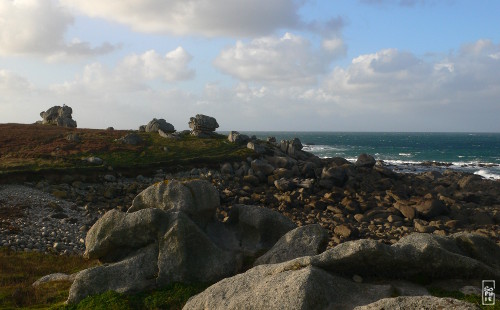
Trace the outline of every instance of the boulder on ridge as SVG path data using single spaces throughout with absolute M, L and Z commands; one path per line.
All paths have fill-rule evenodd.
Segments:
M 175 132 L 175 129 L 173 125 L 169 123 L 164 119 L 158 119 L 154 118 L 145 126 L 144 130 L 147 132 L 157 132 L 161 130 L 165 133 L 170 133 Z
M 195 117 L 191 117 L 188 125 L 192 130 L 190 134 L 201 138 L 206 138 L 214 136 L 214 132 L 219 126 L 215 118 L 201 114 L 197 114 Z
M 46 124 L 55 125 L 63 127 L 76 128 L 77 124 L 75 120 L 72 119 L 72 108 L 68 106 L 65 105 L 61 106 L 54 106 L 46 111 L 43 111 L 39 114 L 42 118 L 42 124 Z

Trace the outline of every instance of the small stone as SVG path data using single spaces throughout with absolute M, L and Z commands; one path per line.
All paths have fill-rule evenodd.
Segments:
M 360 276 L 355 274 L 354 276 L 353 274 L 352 280 L 357 283 L 361 283 L 363 282 L 363 278 Z
M 60 243 L 57 242 L 53 244 L 53 249 L 57 251 L 59 251 L 63 250 L 63 245 Z
M 108 174 L 104 176 L 104 180 L 108 182 L 114 182 L 116 181 L 116 177 L 112 175 Z
M 86 158 L 86 161 L 91 164 L 100 165 L 104 164 L 103 163 L 103 160 L 101 158 L 92 156 L 93 157 L 90 157 Z
M 68 195 L 66 191 L 60 190 L 54 190 L 51 194 L 57 198 L 61 199 L 65 199 Z
M 364 221 L 365 221 L 365 216 L 362 214 L 359 213 L 354 215 L 354 219 L 359 223 L 360 223 Z
M 352 233 L 352 229 L 350 228 L 346 225 L 338 225 L 340 226 L 336 226 L 334 229 L 335 234 L 339 235 L 345 238 L 346 238 L 350 237 Z
M 402 218 L 400 216 L 394 215 L 389 215 L 387 218 L 388 222 L 390 223 L 399 222 L 397 221 L 402 221 Z
M 472 216 L 470 219 L 472 223 L 479 225 L 490 225 L 494 224 L 494 221 L 492 217 L 487 214 L 482 212 L 478 212 L 473 215 Z
M 432 226 L 428 226 L 428 222 L 418 219 L 414 219 L 414 226 L 417 231 L 423 233 L 430 233 L 435 232 L 433 231 L 437 229 L 436 228 Z

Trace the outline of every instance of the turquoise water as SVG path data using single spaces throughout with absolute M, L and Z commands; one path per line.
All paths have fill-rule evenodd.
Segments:
M 332 157 L 339 156 L 354 161 L 360 153 L 367 153 L 372 155 L 378 160 L 383 160 L 387 165 L 391 165 L 400 170 L 416 171 L 431 170 L 421 163 L 428 161 L 447 163 L 431 168 L 437 170 L 449 168 L 471 172 L 490 178 L 500 179 L 500 133 L 377 133 L 341 132 L 241 132 L 250 135 L 255 135 L 261 139 L 265 139 L 269 136 L 275 136 L 278 141 L 282 139 L 290 139 L 296 137 L 301 140 L 305 150 L 315 154 L 320 157 Z

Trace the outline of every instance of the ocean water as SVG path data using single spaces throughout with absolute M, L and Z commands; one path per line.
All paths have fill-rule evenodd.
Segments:
M 274 136 L 277 140 L 299 138 L 304 146 L 304 150 L 313 153 L 322 158 L 333 157 L 342 157 L 354 162 L 360 153 L 370 154 L 394 170 L 405 172 L 419 172 L 431 170 L 443 171 L 447 169 L 452 169 L 474 173 L 490 179 L 500 179 L 500 133 L 382 133 L 378 132 L 372 133 L 348 132 L 240 132 L 249 135 L 255 135 L 260 139 L 265 139 L 270 136 Z

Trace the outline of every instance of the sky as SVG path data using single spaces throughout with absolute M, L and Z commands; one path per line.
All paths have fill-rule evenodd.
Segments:
M 222 131 L 315 131 L 500 132 L 500 0 L 465 1 L 457 0 L 129 0 L 112 1 L 92 0 L 0 0 L 0 123 L 33 123 L 41 119 L 39 114 L 53 106 L 66 104 L 71 107 L 79 128 L 96 128 L 135 129 L 155 118 L 163 118 L 178 130 L 188 129 L 188 119 L 199 113 L 215 117 Z

